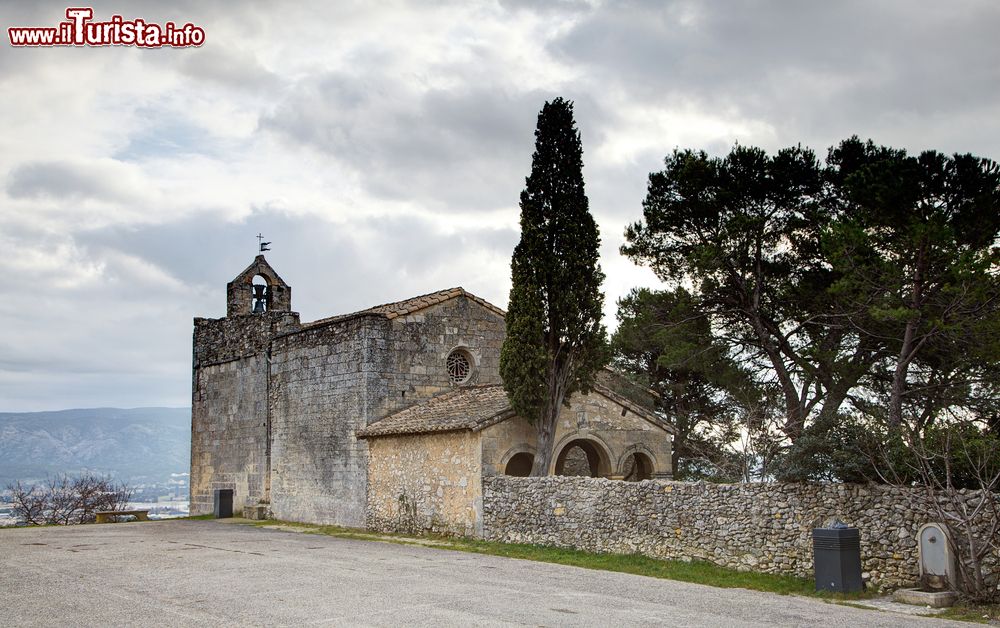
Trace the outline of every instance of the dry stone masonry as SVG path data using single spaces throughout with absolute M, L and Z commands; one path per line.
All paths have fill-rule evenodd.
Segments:
M 483 535 L 486 540 L 577 548 L 597 552 L 640 554 L 662 559 L 701 560 L 745 571 L 812 576 L 812 530 L 836 518 L 860 529 L 864 577 L 872 586 L 895 588 L 918 580 L 916 536 L 919 526 L 932 520 L 925 495 L 921 490 L 876 485 L 720 484 L 649 481 L 626 483 L 599 479 L 566 477 L 520 478 L 497 476 L 483 478 Z

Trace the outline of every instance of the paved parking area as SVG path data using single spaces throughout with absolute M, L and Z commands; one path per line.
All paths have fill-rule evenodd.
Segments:
M 413 546 L 350 540 L 210 521 L 179 521 L 0 530 L 0 621 L 15 626 L 138 625 L 188 626 L 233 625 L 470 626 L 474 625 L 695 626 L 939 626 L 964 624 L 852 608 L 810 599 L 733 589 L 722 589 L 637 576 Z

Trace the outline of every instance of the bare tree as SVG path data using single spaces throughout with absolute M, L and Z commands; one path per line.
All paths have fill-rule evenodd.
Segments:
M 901 441 L 906 451 L 893 450 L 891 446 L 881 448 L 881 464 L 877 465 L 881 479 L 888 483 L 903 486 L 916 486 L 924 490 L 930 512 L 948 527 L 952 552 L 957 558 L 960 591 L 973 602 L 995 602 L 1000 600 L 1000 484 L 1000 439 L 970 423 L 946 425 L 923 433 L 909 431 L 902 434 Z
M 45 519 L 48 508 L 48 501 L 45 491 L 33 485 L 24 486 L 19 480 L 7 486 L 11 494 L 14 506 L 12 511 L 16 519 L 27 525 L 42 525 L 46 523 Z
M 85 474 L 77 477 L 65 475 L 50 477 L 44 483 L 36 485 L 25 485 L 18 481 L 8 485 L 14 502 L 13 514 L 21 522 L 27 525 L 66 525 L 94 522 L 97 511 L 121 511 L 126 509 L 134 491 L 124 483 L 119 483 L 107 477 Z
M 723 476 L 742 483 L 774 481 L 774 465 L 787 444 L 787 438 L 782 431 L 783 419 L 780 407 L 775 401 L 775 397 L 761 396 L 741 398 L 737 412 L 738 422 L 731 431 L 728 440 L 724 439 L 723 450 L 724 454 L 719 461 L 719 468 Z

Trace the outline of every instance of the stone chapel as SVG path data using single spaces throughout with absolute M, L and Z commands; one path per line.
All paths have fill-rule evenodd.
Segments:
M 292 311 L 291 288 L 260 255 L 227 286 L 226 317 L 194 319 L 192 404 L 191 515 L 211 513 L 223 499 L 246 516 L 379 529 L 422 530 L 474 534 L 481 519 L 481 479 L 486 474 L 526 475 L 533 461 L 535 443 L 533 426 L 512 412 L 499 378 L 499 355 L 505 332 L 504 311 L 459 287 L 305 323 Z M 551 473 L 633 480 L 671 477 L 671 425 L 654 413 L 648 391 L 636 389 L 610 371 L 604 371 L 593 392 L 573 396 L 559 418 Z

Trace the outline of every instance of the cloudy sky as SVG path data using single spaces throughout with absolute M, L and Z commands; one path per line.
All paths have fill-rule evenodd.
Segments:
M 294 290 L 293 307 L 309 320 L 458 285 L 504 307 L 509 289 L 509 257 L 517 240 L 518 195 L 529 172 L 536 112 L 556 95 L 573 100 L 583 140 L 587 191 L 602 234 L 608 324 L 613 326 L 615 300 L 635 285 L 657 285 L 654 276 L 617 255 L 625 225 L 639 218 L 647 176 L 675 146 L 725 153 L 736 142 L 773 149 L 800 143 L 820 151 L 852 133 L 911 150 L 930 148 L 1000 158 L 1000 4 L 994 0 L 648 2 L 528 1 L 438 2 L 136 2 L 93 2 L 96 18 L 124 17 L 198 24 L 207 34 L 201 48 L 145 50 L 133 48 L 13 48 L 3 41 L 0 59 L 0 411 L 100 406 L 189 405 L 192 317 L 225 315 L 225 284 L 254 258 L 258 231 L 274 242 L 268 258 Z M 0 26 L 49 26 L 63 19 L 66 4 L 2 2 Z

